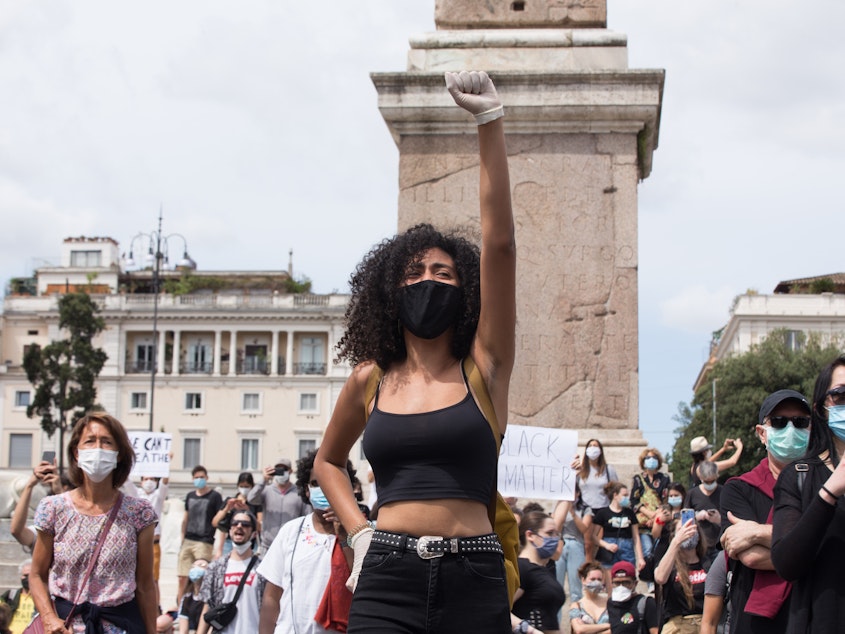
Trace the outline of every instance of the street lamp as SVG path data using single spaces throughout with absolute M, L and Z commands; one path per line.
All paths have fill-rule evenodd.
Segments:
M 148 233 L 140 233 L 135 236 L 130 243 L 129 257 L 124 262 L 126 268 L 131 268 L 135 266 L 133 248 L 136 241 L 146 239 L 148 244 L 144 264 L 153 269 L 152 288 L 154 296 L 153 313 L 153 338 L 151 365 L 149 416 L 149 431 L 153 432 L 155 383 L 157 370 L 158 342 L 157 320 L 158 312 L 158 298 L 160 290 L 160 279 L 162 263 L 165 267 L 169 267 L 169 239 L 179 237 L 183 243 L 183 255 L 175 267 L 196 270 L 196 264 L 188 255 L 186 239 L 181 234 L 175 233 L 166 236 L 162 236 L 162 213 L 160 209 L 157 229 Z M 178 350 L 173 353 L 178 354 Z

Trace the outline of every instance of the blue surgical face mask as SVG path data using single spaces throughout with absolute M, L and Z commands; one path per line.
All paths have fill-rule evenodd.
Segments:
M 542 559 L 547 559 L 554 555 L 560 542 L 560 537 L 556 536 L 551 536 L 547 537 L 543 537 L 543 543 L 540 547 L 535 546 L 538 556 Z
M 647 470 L 657 470 L 659 465 L 657 458 L 651 457 L 647 457 L 644 461 L 644 468 Z
M 716 491 L 714 490 L 718 487 L 718 483 L 719 482 L 715 481 L 710 483 L 706 483 L 702 482 L 701 487 L 702 485 L 703 489 L 709 492 Z
M 833 406 L 827 407 L 828 413 L 828 424 L 830 429 L 837 438 L 842 441 L 845 441 L 845 405 L 835 405 Z
M 194 478 L 193 483 L 194 487 L 197 489 L 201 489 L 205 487 L 208 481 L 204 478 Z
M 204 577 L 205 573 L 205 569 L 200 567 L 192 567 L 189 572 L 188 576 L 190 581 L 194 582 L 198 581 Z
M 619 503 L 622 508 L 628 508 L 630 505 L 630 497 L 628 496 L 624 496 L 619 498 Z
M 786 426 L 780 429 L 776 429 L 772 427 L 766 427 L 766 432 L 767 450 L 778 462 L 787 463 L 802 457 L 806 452 L 809 443 L 810 435 L 810 429 L 796 429 L 790 421 Z
M 668 504 L 674 508 L 677 508 L 681 506 L 683 499 L 681 496 L 669 496 L 667 499 Z
M 310 505 L 316 510 L 324 510 L 328 509 L 330 505 L 328 500 L 322 490 L 319 486 L 316 487 L 310 486 L 309 491 Z

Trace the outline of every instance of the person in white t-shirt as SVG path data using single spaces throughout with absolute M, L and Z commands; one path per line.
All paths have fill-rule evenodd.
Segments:
M 208 634 L 210 627 L 203 616 L 210 610 L 233 600 L 243 576 L 247 570 L 253 557 L 258 558 L 254 551 L 254 538 L 257 526 L 257 521 L 254 515 L 247 511 L 240 511 L 233 516 L 230 526 L 229 535 L 234 547 L 229 555 L 214 561 L 208 567 L 203 582 L 199 598 L 205 603 L 199 623 L 197 634 Z M 252 566 L 237 603 L 237 615 L 221 632 L 225 634 L 255 634 L 258 630 L 259 616 L 264 585 L 264 580 L 257 570 L 259 565 L 257 560 Z
M 262 560 L 258 570 L 266 582 L 258 633 L 263 634 L 322 634 L 330 631 L 315 621 L 315 615 L 326 591 L 331 574 L 332 556 L 336 539 L 340 540 L 350 568 L 353 551 L 346 544 L 347 535 L 329 508 L 327 500 L 312 473 L 315 450 L 297 462 L 297 486 L 304 503 L 312 505 L 313 512 L 303 517 L 290 520 L 282 526 Z M 352 480 L 356 474 L 349 461 L 346 467 Z

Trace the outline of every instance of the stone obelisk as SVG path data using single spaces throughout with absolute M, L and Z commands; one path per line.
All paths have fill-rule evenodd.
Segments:
M 476 139 L 469 116 L 454 104 L 444 88 L 444 70 L 484 69 L 492 76 L 503 101 L 515 215 L 518 257 L 517 280 L 517 356 L 510 397 L 510 423 L 578 429 L 581 444 L 595 435 L 605 444 L 608 460 L 629 473 L 645 443 L 638 429 L 637 182 L 649 175 L 657 144 L 664 71 L 628 69 L 626 36 L 606 29 L 606 0 L 488 0 L 484 2 L 437 0 L 435 11 L 436 32 L 411 37 L 407 72 L 372 74 L 379 96 L 379 108 L 400 151 L 398 229 L 402 230 L 419 222 L 431 222 L 437 226 L 477 225 L 478 169 Z

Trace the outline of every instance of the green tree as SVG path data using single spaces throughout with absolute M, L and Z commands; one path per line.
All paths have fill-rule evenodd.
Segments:
M 39 415 L 42 428 L 50 437 L 59 430 L 60 465 L 63 465 L 64 432 L 86 412 L 94 407 L 96 400 L 95 382 L 107 358 L 106 352 L 93 346 L 93 338 L 105 328 L 105 320 L 98 315 L 100 309 L 87 293 L 68 293 L 59 299 L 59 327 L 69 335 L 64 339 L 53 341 L 44 347 L 30 346 L 24 357 L 23 364 L 28 379 L 35 389 L 33 400 L 27 409 L 27 415 L 31 418 Z
M 706 383 L 697 390 L 690 406 L 682 402 L 674 419 L 679 425 L 675 431 L 677 435 L 670 464 L 671 469 L 676 479 L 686 484 L 692 461 L 689 451 L 689 443 L 696 436 L 706 436 L 712 443 L 713 399 L 712 381 L 716 380 L 716 404 L 717 436 L 714 451 L 718 449 L 726 438 L 741 438 L 744 445 L 742 457 L 736 467 L 720 476 L 738 475 L 752 469 L 766 454 L 765 448 L 754 433 L 760 406 L 767 395 L 779 389 L 795 389 L 811 399 L 816 378 L 822 366 L 840 354 L 839 341 L 824 343 L 819 336 L 802 334 L 796 347 L 787 330 L 777 330 L 770 333 L 764 341 L 743 354 L 729 357 L 717 362 L 708 374 Z

